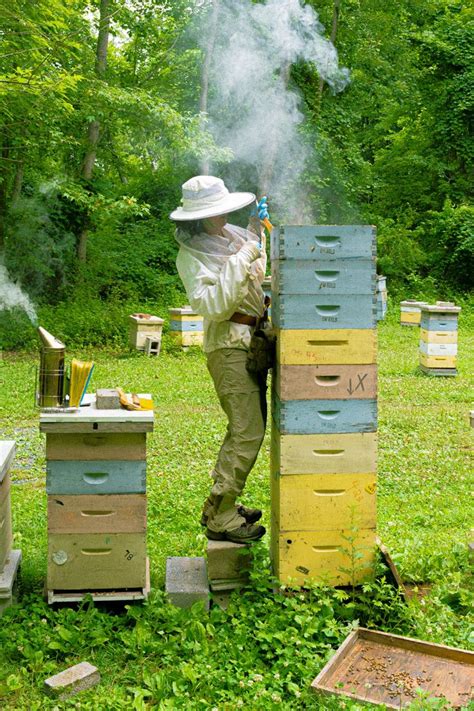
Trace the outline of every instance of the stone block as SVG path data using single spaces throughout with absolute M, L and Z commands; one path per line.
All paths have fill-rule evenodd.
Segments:
M 116 389 L 98 389 L 96 392 L 96 408 L 102 410 L 116 409 L 120 409 L 120 403 L 119 394 Z
M 244 584 L 248 579 L 252 558 L 251 548 L 249 544 L 238 544 L 227 541 L 218 541 L 208 540 L 207 553 L 208 575 L 211 582 L 211 588 L 214 580 L 220 589 L 231 589 L 233 587 L 241 587 L 235 583 L 240 583 Z M 220 585 L 224 580 L 229 586 L 224 588 Z
M 166 585 L 165 589 L 171 603 L 177 607 L 188 608 L 192 606 L 195 602 L 202 601 L 207 609 L 209 609 L 209 589 L 206 566 L 206 560 L 202 557 L 168 557 L 166 563 Z
M 47 694 L 61 700 L 65 699 L 91 687 L 100 683 L 100 675 L 98 669 L 94 666 L 87 662 L 81 662 L 51 677 L 44 682 L 44 687 Z
M 0 574 L 0 617 L 7 608 L 16 603 L 17 593 L 17 577 L 21 559 L 21 550 L 11 550 L 5 562 L 3 570 Z

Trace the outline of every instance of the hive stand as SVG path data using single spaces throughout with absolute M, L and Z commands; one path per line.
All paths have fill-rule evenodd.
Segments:
M 376 372 L 376 313 L 375 230 L 372 226 L 287 226 L 273 230 L 271 246 L 272 268 L 272 320 L 277 332 L 277 360 L 272 382 L 271 495 L 272 499 L 271 552 L 274 574 L 283 583 L 291 582 L 302 585 L 307 581 L 320 581 L 335 585 L 359 584 L 371 574 L 374 560 L 376 516 L 375 498 L 376 482 L 377 379 Z
M 146 548 L 146 435 L 153 430 L 153 411 L 127 411 L 123 409 L 97 409 L 94 394 L 85 397 L 85 405 L 75 412 L 40 413 L 40 430 L 46 434 L 46 453 L 47 465 L 46 488 L 48 496 L 48 558 L 46 590 L 49 603 L 80 601 L 88 592 L 96 601 L 145 599 L 149 591 L 149 569 Z
M 12 550 L 12 526 L 10 492 L 10 470 L 16 450 L 15 441 L 0 441 L 0 616 L 10 606 L 16 602 L 16 593 L 18 572 L 21 561 L 21 550 Z

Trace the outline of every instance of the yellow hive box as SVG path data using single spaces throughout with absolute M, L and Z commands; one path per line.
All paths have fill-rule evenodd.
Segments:
M 280 532 L 291 530 L 297 527 L 299 531 L 347 529 L 354 525 L 362 529 L 376 528 L 376 474 L 357 474 L 297 475 L 290 477 L 271 475 L 272 516 Z
M 306 580 L 333 585 L 356 585 L 368 580 L 372 576 L 375 558 L 375 541 L 376 533 L 374 529 L 361 529 L 354 535 L 350 530 L 334 531 L 296 531 L 280 533 L 276 528 L 276 524 L 272 523 L 271 555 L 274 575 L 283 583 L 291 582 L 302 586 Z M 352 542 L 345 540 L 349 537 L 355 537 Z
M 319 364 L 323 365 L 366 364 L 376 363 L 377 348 L 376 343 L 376 331 L 372 329 L 314 329 L 309 330 L 277 329 L 277 361 L 282 364 L 294 365 Z
M 457 362 L 457 356 L 440 356 L 428 355 L 420 352 L 419 356 L 420 358 L 420 364 L 428 368 L 456 368 Z
M 179 345 L 183 347 L 196 346 L 203 346 L 204 331 L 171 331 L 170 329 L 169 334 Z
M 458 331 L 433 331 L 426 329 L 420 328 L 420 339 L 427 343 L 442 344 L 456 344 L 458 340 Z
M 416 312 L 401 311 L 401 315 L 400 322 L 402 325 L 406 324 L 415 325 L 419 325 L 421 321 L 421 311 L 419 310 Z
M 271 472 L 283 475 L 320 474 L 345 474 L 375 472 L 377 461 L 377 433 L 315 434 L 293 435 L 288 434 L 282 435 L 272 422 L 271 449 Z

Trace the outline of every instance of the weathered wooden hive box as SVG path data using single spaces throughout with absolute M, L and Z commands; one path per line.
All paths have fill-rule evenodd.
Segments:
M 11 488 L 10 470 L 15 455 L 16 447 L 14 441 L 0 441 L 0 616 L 15 600 L 17 575 L 21 560 L 21 551 L 12 549 L 13 540 L 10 492 Z

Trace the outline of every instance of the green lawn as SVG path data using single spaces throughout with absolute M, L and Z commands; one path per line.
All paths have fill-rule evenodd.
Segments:
M 149 437 L 148 476 L 148 539 L 153 591 L 148 603 L 112 612 L 86 604 L 83 608 L 52 610 L 41 600 L 46 567 L 46 512 L 44 438 L 38 433 L 38 413 L 33 404 L 35 355 L 5 354 L 0 362 L 0 437 L 17 441 L 18 453 L 14 464 L 12 496 L 15 542 L 23 551 L 20 605 L 10 609 L 0 621 L 0 707 L 7 709 L 40 709 L 56 707 L 41 693 L 44 678 L 82 659 L 97 664 L 102 674 L 102 685 L 56 708 L 107 709 L 183 708 L 250 709 L 361 709 L 367 706 L 337 699 L 319 701 L 308 692 L 308 685 L 356 622 L 445 644 L 474 649 L 472 581 L 467 554 L 473 518 L 471 432 L 468 411 L 473 408 L 474 325 L 472 316 L 461 316 L 457 378 L 428 378 L 417 371 L 418 329 L 398 326 L 395 313 L 379 326 L 379 447 L 378 530 L 406 580 L 433 583 L 429 598 L 406 606 L 383 577 L 355 595 L 320 587 L 306 593 L 274 594 L 269 584 L 268 539 L 256 547 L 258 562 L 252 589 L 233 599 L 227 612 L 214 608 L 209 616 L 198 607 L 186 612 L 167 606 L 163 593 L 166 556 L 203 555 L 206 541 L 198 523 L 200 508 L 210 486 L 209 473 L 226 426 L 200 352 L 165 352 L 158 359 L 101 351 L 75 352 L 68 355 L 93 357 L 96 363 L 91 389 L 121 385 L 124 389 L 152 393 L 156 404 L 155 432 Z M 245 502 L 263 507 L 267 526 L 269 517 L 269 441 L 268 436 L 248 485 Z M 418 709 L 432 708 L 427 701 L 419 701 Z

